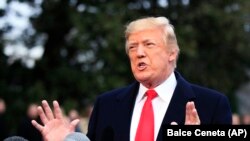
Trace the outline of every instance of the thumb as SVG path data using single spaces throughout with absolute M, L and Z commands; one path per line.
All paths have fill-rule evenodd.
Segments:
M 76 127 L 80 120 L 78 119 L 74 119 L 76 120 L 71 121 L 70 126 L 70 130 L 73 131 L 74 131 Z

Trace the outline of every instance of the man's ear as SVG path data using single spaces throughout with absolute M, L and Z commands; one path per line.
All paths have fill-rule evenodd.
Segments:
M 177 59 L 177 49 L 171 49 L 169 53 L 169 62 L 172 62 Z

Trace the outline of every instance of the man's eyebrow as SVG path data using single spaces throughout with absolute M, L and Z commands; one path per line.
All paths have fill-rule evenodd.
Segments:
M 127 43 L 129 44 L 127 45 L 135 45 L 139 43 L 132 41 Z
M 152 39 L 147 39 L 143 40 L 143 43 L 154 42 L 154 40 Z

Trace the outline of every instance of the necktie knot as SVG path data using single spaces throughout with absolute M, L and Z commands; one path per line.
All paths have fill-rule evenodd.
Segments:
M 147 90 L 146 94 L 148 98 L 152 100 L 153 99 L 157 96 L 157 92 L 155 90 L 151 89 Z

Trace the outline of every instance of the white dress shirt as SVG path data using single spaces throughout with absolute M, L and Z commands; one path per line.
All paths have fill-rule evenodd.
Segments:
M 157 92 L 158 96 L 152 100 L 152 104 L 154 112 L 154 124 L 155 128 L 154 135 L 154 140 L 156 140 L 162 122 L 165 114 L 169 105 L 171 99 L 177 83 L 175 76 L 173 71 L 172 73 L 167 80 L 166 80 L 160 85 L 153 89 Z M 141 84 L 140 85 L 139 90 L 137 95 L 133 112 L 130 130 L 130 141 L 134 141 L 138 124 L 140 119 L 141 112 L 144 104 L 146 100 L 145 93 L 148 89 Z

